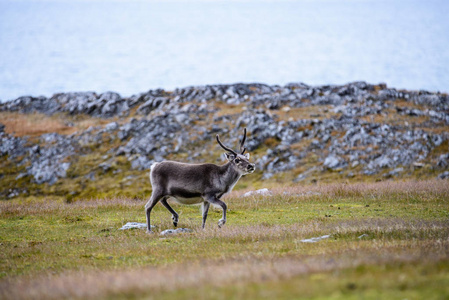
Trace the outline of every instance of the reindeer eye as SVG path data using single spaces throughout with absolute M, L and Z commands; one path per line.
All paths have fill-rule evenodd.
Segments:
M 235 158 L 235 163 L 240 163 L 241 160 L 238 158 L 236 160 Z

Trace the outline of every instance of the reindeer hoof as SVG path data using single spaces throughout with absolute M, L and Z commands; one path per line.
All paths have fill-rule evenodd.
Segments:
M 226 220 L 224 219 L 220 219 L 218 222 L 218 227 L 221 228 L 226 222 Z
M 177 227 L 178 223 L 177 222 L 173 222 L 174 227 Z
M 147 230 L 146 233 L 150 235 L 153 235 L 155 233 L 153 231 L 149 230 Z

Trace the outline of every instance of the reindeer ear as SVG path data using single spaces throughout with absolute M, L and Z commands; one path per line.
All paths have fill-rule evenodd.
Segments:
M 247 152 L 244 156 L 248 159 L 250 158 L 250 154 L 248 153 Z
M 224 153 L 225 158 L 229 161 L 231 161 L 235 159 L 235 155 L 229 152 L 225 152 L 227 153 Z

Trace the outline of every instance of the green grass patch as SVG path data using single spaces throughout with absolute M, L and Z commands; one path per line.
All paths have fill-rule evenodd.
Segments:
M 449 192 L 444 181 L 415 182 L 320 186 L 302 186 L 274 189 L 271 196 L 240 197 L 243 192 L 235 192 L 224 201 L 228 204 L 228 223 L 221 229 L 217 229 L 217 222 L 221 217 L 221 209 L 211 208 L 205 231 L 201 229 L 201 211 L 199 206 L 172 205 L 180 215 L 179 226 L 193 229 L 192 233 L 166 237 L 160 236 L 158 232 L 172 227 L 170 213 L 159 203 L 152 212 L 152 223 L 157 226 L 155 234 L 149 235 L 143 230 L 118 230 L 127 222 L 145 222 L 144 199 L 119 198 L 68 202 L 61 199 L 12 200 L 0 202 L 0 288 L 4 293 L 2 298 L 27 297 L 27 288 L 17 289 L 19 285 L 34 286 L 43 298 L 77 297 L 109 298 L 113 297 L 169 299 L 183 297 L 252 299 L 265 295 L 280 299 L 290 299 L 301 296 L 312 298 L 390 298 L 403 297 L 418 298 L 431 290 L 434 296 L 448 295 L 446 288 L 434 288 L 429 282 L 449 283 L 443 271 L 449 264 L 448 238 L 449 234 Z M 149 282 L 147 286 L 134 287 L 136 279 L 118 289 L 103 284 L 102 278 L 126 276 L 122 272 L 129 274 L 147 274 L 168 276 L 166 281 Z M 98 287 L 94 295 L 88 286 L 80 294 L 72 293 L 65 280 L 85 286 L 85 277 L 93 276 L 92 280 Z M 38 278 L 50 278 L 54 282 L 62 281 L 65 290 L 52 292 L 44 288 L 52 285 Z M 209 282 L 200 276 L 215 276 L 214 269 L 222 270 L 223 284 Z M 304 243 L 303 240 L 324 235 L 331 236 L 316 243 Z M 172 280 L 177 283 L 173 289 L 167 284 Z M 235 283 L 231 289 L 225 286 L 226 282 Z M 179 274 L 178 268 L 187 269 L 185 274 Z M 402 276 L 400 281 L 392 281 L 395 276 Z M 236 270 L 228 271 L 229 264 Z

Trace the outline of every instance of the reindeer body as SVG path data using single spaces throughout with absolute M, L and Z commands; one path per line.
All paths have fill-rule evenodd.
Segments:
M 160 201 L 172 214 L 173 225 L 177 227 L 178 219 L 178 215 L 166 201 L 170 198 L 175 199 L 178 203 L 185 204 L 202 204 L 203 212 L 203 228 L 204 228 L 210 204 L 221 206 L 223 210 L 223 218 L 219 220 L 219 227 L 225 224 L 227 205 L 219 199 L 225 194 L 230 192 L 242 175 L 254 172 L 254 165 L 248 162 L 249 154 L 243 155 L 245 148 L 240 155 L 221 144 L 217 134 L 217 142 L 227 151 L 226 156 L 229 160 L 225 165 L 205 164 L 190 164 L 171 161 L 166 161 L 153 164 L 150 173 L 150 179 L 153 189 L 151 197 L 145 206 L 146 212 L 148 231 L 151 232 L 150 217 L 152 208 Z M 241 144 L 242 149 L 246 136 L 246 128 L 245 135 Z
M 198 204 L 204 202 L 205 195 L 211 195 L 220 198 L 225 194 L 230 192 L 242 175 L 231 167 L 230 161 L 224 165 L 220 166 L 213 164 L 189 164 L 172 161 L 164 161 L 152 165 L 150 174 L 150 178 L 152 186 L 157 188 L 164 195 L 174 199 L 181 204 Z

